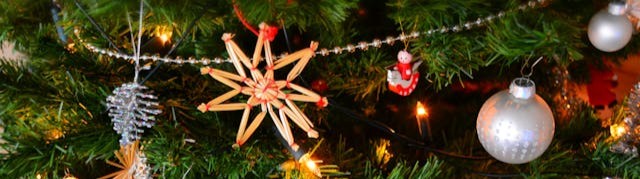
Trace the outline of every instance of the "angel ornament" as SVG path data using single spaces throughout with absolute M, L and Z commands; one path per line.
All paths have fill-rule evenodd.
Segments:
M 419 72 L 417 70 L 422 61 L 412 61 L 412 55 L 406 51 L 403 50 L 398 53 L 398 62 L 394 65 L 387 67 L 387 76 L 388 86 L 389 90 L 402 96 L 407 96 L 411 94 L 415 89 L 418 83 L 419 76 Z

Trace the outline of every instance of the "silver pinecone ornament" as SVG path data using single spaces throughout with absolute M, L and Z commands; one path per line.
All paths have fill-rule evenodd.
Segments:
M 158 109 L 158 102 L 152 101 L 158 98 L 146 91 L 147 87 L 137 84 L 139 83 L 126 83 L 114 90 L 112 95 L 108 96 L 107 101 L 107 107 L 109 110 L 109 115 L 112 119 L 114 126 L 114 130 L 121 135 L 121 139 L 119 141 L 121 145 L 126 145 L 141 138 L 141 134 L 144 132 L 143 127 L 150 128 L 155 124 L 155 115 L 161 114 L 161 110 Z
M 628 95 L 626 111 L 626 116 L 621 124 L 619 124 L 622 129 L 622 133 L 617 135 L 621 135 L 617 142 L 610 147 L 610 151 L 616 153 L 620 153 L 633 156 L 638 156 L 639 154 L 637 146 L 640 144 L 640 83 L 634 85 L 634 89 Z

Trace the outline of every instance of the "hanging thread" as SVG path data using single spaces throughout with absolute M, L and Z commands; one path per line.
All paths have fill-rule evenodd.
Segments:
M 257 30 L 252 26 L 250 25 L 244 16 L 242 12 L 239 8 L 235 0 L 232 2 L 233 6 L 232 4 L 235 13 L 239 20 L 245 27 L 246 28 L 251 31 L 254 35 L 258 36 L 259 34 Z

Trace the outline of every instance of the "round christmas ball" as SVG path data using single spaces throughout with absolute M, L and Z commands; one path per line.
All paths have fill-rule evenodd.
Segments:
M 625 16 L 626 9 L 625 5 L 620 3 L 611 3 L 608 8 L 601 10 L 591 18 L 588 28 L 588 37 L 591 43 L 598 49 L 605 52 L 612 52 L 622 49 L 630 41 L 633 31 L 633 27 L 631 21 Z
M 529 162 L 541 156 L 550 144 L 554 135 L 555 125 L 553 116 L 550 108 L 544 100 L 535 93 L 535 84 L 532 80 L 525 78 L 518 78 L 512 81 L 508 90 L 504 90 L 497 93 L 490 97 L 482 106 L 477 119 L 476 127 L 479 140 L 486 151 L 492 156 L 500 161 L 511 164 L 520 164 Z

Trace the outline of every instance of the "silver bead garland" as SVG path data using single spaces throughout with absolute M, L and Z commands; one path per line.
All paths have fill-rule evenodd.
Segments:
M 325 56 L 332 54 L 341 54 L 344 52 L 353 53 L 359 50 L 365 51 L 371 48 L 368 47 L 381 48 L 383 44 L 392 45 L 397 41 L 406 41 L 411 39 L 415 39 L 421 36 L 431 36 L 437 33 L 459 32 L 477 27 L 481 27 L 496 20 L 504 17 L 508 13 L 514 13 L 518 11 L 523 11 L 535 8 L 545 3 L 547 0 L 531 0 L 513 9 L 502 11 L 494 15 L 489 15 L 485 17 L 451 26 L 444 26 L 421 32 L 411 32 L 407 34 L 402 33 L 396 37 L 389 36 L 384 40 L 374 39 L 370 42 L 360 42 L 356 45 L 348 44 L 342 47 L 338 46 L 331 49 L 323 48 L 318 49 L 314 54 Z M 200 64 L 207 65 L 213 63 L 217 64 L 226 63 L 231 63 L 230 59 L 225 59 L 218 57 L 212 59 L 205 57 L 203 57 L 199 60 L 191 56 L 188 61 L 180 57 L 172 58 L 164 58 L 157 55 L 150 56 L 146 55 L 138 57 L 143 60 L 161 61 L 165 63 L 169 63 L 182 64 L 186 63 L 193 64 Z M 74 32 L 76 36 L 85 47 L 92 52 L 120 59 L 129 60 L 134 60 L 135 56 L 124 54 L 109 50 L 106 50 L 92 45 L 85 42 L 79 35 L 80 30 L 75 28 Z M 285 56 L 286 54 L 275 57 L 279 59 Z

